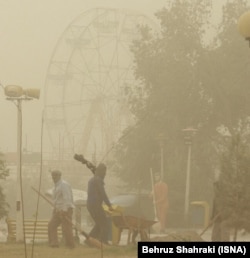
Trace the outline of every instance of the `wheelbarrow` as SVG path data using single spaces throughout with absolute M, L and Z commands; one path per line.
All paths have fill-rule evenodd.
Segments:
M 151 198 L 148 197 L 148 194 L 136 194 L 130 193 L 128 194 L 124 194 L 113 197 L 110 201 L 111 201 L 114 211 L 110 212 L 107 206 L 104 204 L 104 208 L 112 223 L 112 240 L 113 244 L 117 244 L 120 242 L 121 234 L 123 230 L 128 230 L 128 235 L 127 244 L 131 243 L 135 243 L 136 236 L 139 234 L 142 241 L 147 241 L 149 238 L 148 233 L 151 226 L 158 221 L 154 221 L 154 212 L 152 208 L 153 206 Z M 132 240 L 130 239 L 132 235 Z
M 148 241 L 149 239 L 149 235 L 148 233 L 151 226 L 157 222 L 158 221 L 153 221 L 142 218 L 137 217 L 128 215 L 123 215 L 121 212 L 118 216 L 116 211 L 114 214 L 111 214 L 112 220 L 113 223 L 118 230 L 117 244 L 119 244 L 121 236 L 122 231 L 124 230 L 128 230 L 128 232 L 127 245 L 133 243 L 131 244 L 135 244 L 137 235 L 139 234 L 140 236 L 141 241 Z

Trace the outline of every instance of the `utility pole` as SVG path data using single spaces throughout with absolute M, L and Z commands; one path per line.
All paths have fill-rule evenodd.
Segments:
M 187 163 L 186 178 L 185 198 L 184 215 L 184 221 L 187 227 L 188 223 L 189 210 L 190 196 L 190 182 L 191 166 L 191 162 L 192 144 L 192 140 L 197 131 L 197 129 L 191 128 L 192 127 L 184 129 L 183 130 L 185 143 L 188 147 Z
M 17 189 L 16 204 L 16 242 L 24 242 L 24 231 L 23 227 L 24 221 L 24 213 L 22 193 L 22 101 L 24 100 L 26 101 L 34 99 L 39 99 L 40 94 L 40 90 L 36 89 L 28 89 L 24 90 L 22 87 L 15 85 L 9 85 L 3 88 L 7 97 L 6 99 L 12 101 L 16 105 L 17 109 L 17 186 L 16 191 Z

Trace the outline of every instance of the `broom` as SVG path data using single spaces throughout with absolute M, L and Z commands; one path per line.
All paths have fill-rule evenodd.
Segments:
M 87 242 L 92 246 L 94 246 L 100 249 L 104 246 L 103 245 L 100 241 L 96 239 L 91 237 L 79 227 L 78 227 L 71 222 L 68 218 L 66 218 L 71 224 L 73 228 L 78 230 L 86 239 Z M 44 195 L 33 187 L 31 187 L 34 191 L 50 204 L 50 205 L 54 207 L 54 204 Z

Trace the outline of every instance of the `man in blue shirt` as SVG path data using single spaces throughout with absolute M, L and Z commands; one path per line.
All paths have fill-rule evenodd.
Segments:
M 102 163 L 100 163 L 93 172 L 94 173 L 93 177 L 88 181 L 88 187 L 87 208 L 89 212 L 95 223 L 94 227 L 89 234 L 89 236 L 95 238 L 99 240 L 105 244 L 108 244 L 108 236 L 109 226 L 107 218 L 104 210 L 102 206 L 103 202 L 108 206 L 110 211 L 114 211 L 107 195 L 104 186 L 104 180 L 106 173 L 106 166 Z
M 74 241 L 72 223 L 73 207 L 74 209 L 73 196 L 71 186 L 65 181 L 61 179 L 61 171 L 55 170 L 51 172 L 52 179 L 54 183 L 55 187 L 54 187 L 52 199 L 53 199 L 54 207 L 52 217 L 48 225 L 48 233 L 49 245 L 52 247 L 59 247 L 58 242 L 57 229 L 59 225 L 62 225 L 62 230 L 65 241 L 66 246 L 70 248 L 74 248 Z

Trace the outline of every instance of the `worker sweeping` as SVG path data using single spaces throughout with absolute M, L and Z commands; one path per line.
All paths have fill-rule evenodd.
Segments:
M 53 198 L 54 206 L 53 213 L 48 225 L 48 231 L 49 247 L 58 247 L 57 227 L 62 224 L 62 231 L 65 239 L 65 243 L 67 247 L 71 248 L 75 247 L 73 234 L 72 223 L 73 208 L 74 208 L 73 196 L 71 186 L 65 181 L 61 179 L 61 171 L 57 170 L 53 170 L 51 173 L 52 178 L 55 185 L 52 198 Z
M 102 249 L 103 246 L 101 242 L 98 240 L 89 236 L 86 232 L 81 229 L 80 226 L 76 225 L 74 225 L 70 219 L 66 217 L 65 218 L 70 225 L 75 229 L 76 229 L 85 237 L 87 242 L 92 246 L 97 248 Z M 38 190 L 33 187 L 31 188 L 40 196 L 45 200 L 53 207 L 55 207 L 53 202 L 44 195 Z M 55 247 L 57 247 L 56 245 Z
M 156 211 L 156 215 L 159 221 L 160 225 L 160 233 L 165 233 L 166 226 L 167 214 L 169 206 L 168 197 L 168 187 L 166 183 L 162 181 L 160 174 L 155 174 L 155 183 L 153 188 L 154 194 L 154 198 Z

